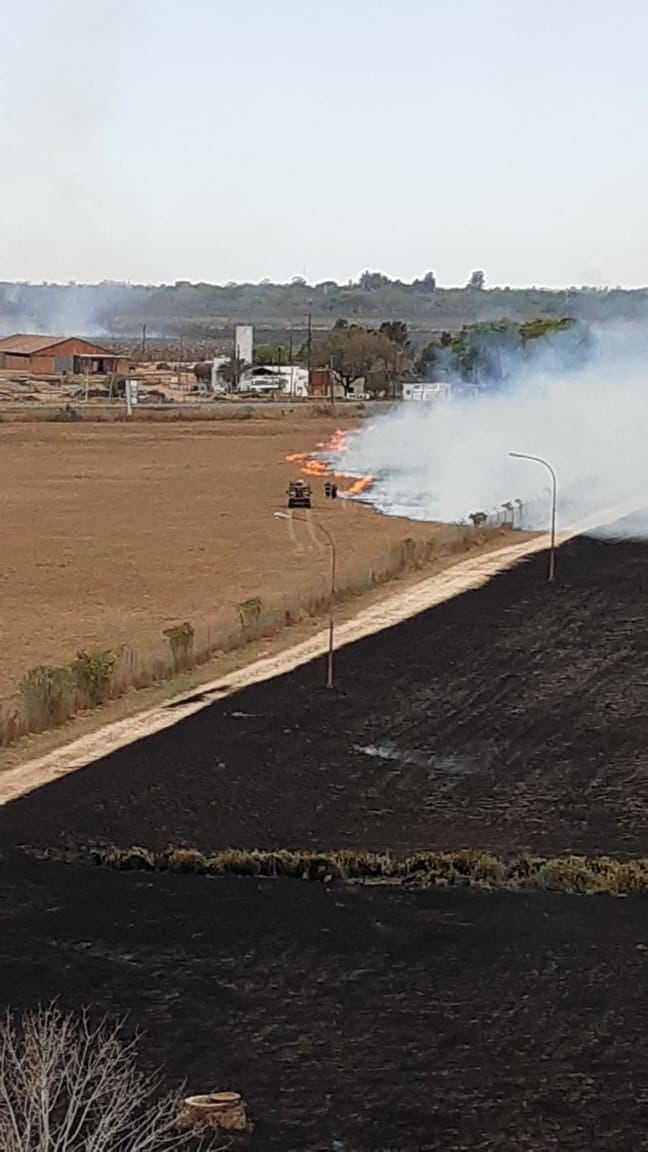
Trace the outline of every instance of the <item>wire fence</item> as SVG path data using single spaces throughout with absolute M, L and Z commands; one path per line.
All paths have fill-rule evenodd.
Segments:
M 29 733 L 37 733 L 63 724 L 72 717 L 131 691 L 166 681 L 261 639 L 271 637 L 305 619 L 323 616 L 332 607 L 330 577 L 324 573 L 301 592 L 281 593 L 251 598 L 237 605 L 226 607 L 204 619 L 184 621 L 161 632 L 157 640 L 138 645 L 125 645 L 116 650 L 91 653 L 81 652 L 69 664 L 58 666 L 39 666 L 28 671 L 12 695 L 0 701 L 0 747 L 7 746 Z M 497 516 L 475 526 L 458 525 L 438 529 L 427 539 L 402 538 L 368 563 L 356 557 L 339 557 L 334 600 L 338 603 L 358 595 L 401 574 L 484 545 L 491 530 L 510 528 L 512 523 Z

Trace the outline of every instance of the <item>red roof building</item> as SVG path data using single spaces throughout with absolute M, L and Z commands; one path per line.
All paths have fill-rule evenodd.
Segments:
M 84 374 L 125 374 L 128 369 L 128 360 L 116 353 L 77 337 L 59 337 L 48 335 L 18 334 L 0 339 L 0 369 L 11 370 L 30 375 L 59 375 L 63 373 Z

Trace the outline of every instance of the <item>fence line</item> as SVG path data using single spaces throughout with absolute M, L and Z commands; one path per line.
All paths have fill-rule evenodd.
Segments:
M 0 748 L 13 743 L 23 736 L 59 726 L 78 713 L 124 695 L 128 690 L 149 687 L 265 637 L 270 637 L 302 620 L 326 614 L 330 606 L 329 579 L 323 574 L 302 591 L 253 598 L 224 609 L 205 620 L 182 622 L 161 632 L 158 640 L 139 647 L 127 645 L 115 651 L 81 652 L 68 665 L 36 667 L 26 674 L 11 697 L 0 702 Z M 365 592 L 369 588 L 447 556 L 483 545 L 488 535 L 505 524 L 492 522 L 478 526 L 456 525 L 441 530 L 426 540 L 406 537 L 370 561 L 342 557 L 338 565 L 335 601 L 340 602 Z

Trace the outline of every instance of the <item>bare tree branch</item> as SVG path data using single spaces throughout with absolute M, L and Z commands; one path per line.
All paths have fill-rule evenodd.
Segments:
M 4 1152 L 170 1152 L 187 1147 L 187 1137 L 177 1127 L 179 1097 L 171 1095 L 159 1097 L 160 1080 L 144 1075 L 136 1066 L 136 1042 L 124 1039 L 121 1026 L 104 1021 L 93 1027 L 86 1012 L 80 1019 L 64 1015 L 55 1005 L 25 1015 L 18 1023 L 9 1012 L 0 1021 L 0 1149 Z

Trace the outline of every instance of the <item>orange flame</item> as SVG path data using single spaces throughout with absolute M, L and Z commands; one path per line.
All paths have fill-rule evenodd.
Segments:
M 322 461 L 315 459 L 309 459 L 304 465 L 302 471 L 305 475 L 314 476 L 327 476 L 333 472 L 331 466 Z
M 370 488 L 374 481 L 373 477 L 368 475 L 358 479 L 346 490 L 339 495 L 346 497 L 358 495 Z
M 327 441 L 317 443 L 317 452 L 298 452 L 289 454 L 285 458 L 287 463 L 303 463 L 301 471 L 305 475 L 313 477 L 325 476 L 334 474 L 334 467 L 320 458 L 323 453 L 341 454 L 348 448 L 350 439 L 357 433 L 349 430 L 337 429 Z M 358 494 L 354 490 L 353 494 Z

